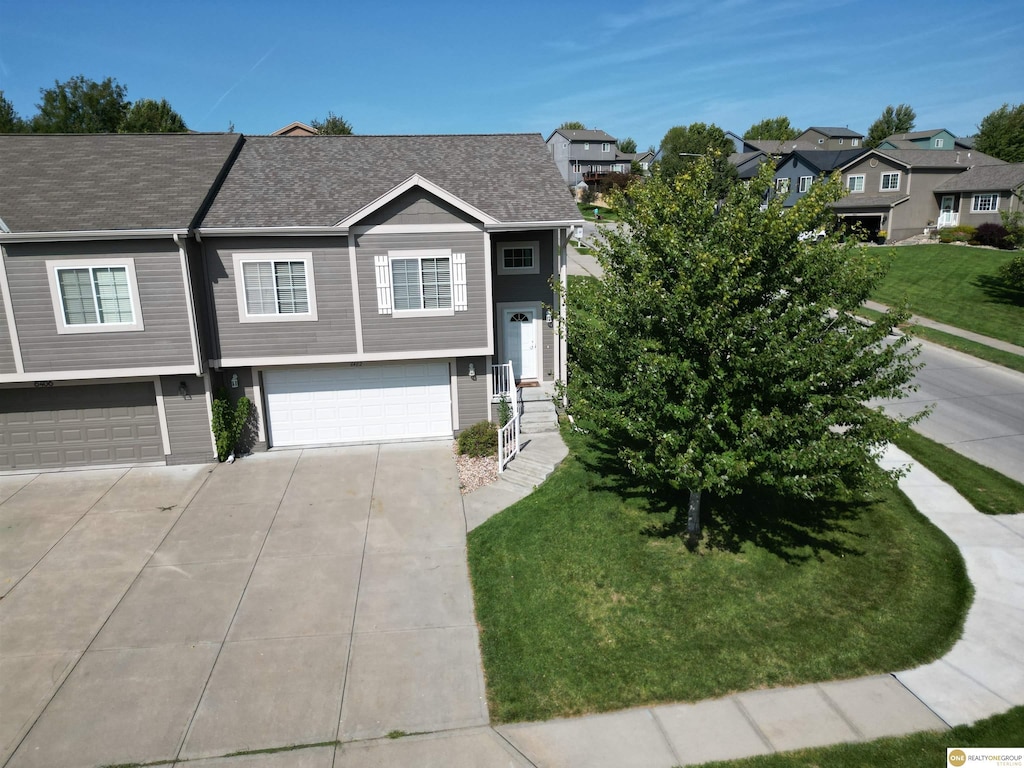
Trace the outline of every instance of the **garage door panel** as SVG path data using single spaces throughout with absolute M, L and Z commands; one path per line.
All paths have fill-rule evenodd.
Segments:
M 264 375 L 271 443 L 277 446 L 371 441 L 386 439 L 412 439 L 452 435 L 448 363 L 428 363 L 322 367 L 307 369 L 266 371 Z
M 152 382 L 122 382 L 99 385 L 77 385 L 40 388 L 7 389 L 0 391 L 0 469 L 39 469 L 162 460 L 163 456 L 162 436 Z

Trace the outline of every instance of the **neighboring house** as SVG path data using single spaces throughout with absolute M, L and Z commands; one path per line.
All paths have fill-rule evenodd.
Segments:
M 729 156 L 729 162 L 737 168 L 737 178 L 741 180 L 748 180 L 756 176 L 762 164 L 771 160 L 771 156 L 767 153 L 759 150 L 755 151 L 734 153 Z
M 209 404 L 210 380 L 195 297 L 203 295 L 204 272 L 191 234 L 243 139 L 241 135 L 185 134 L 143 135 L 36 135 L 0 135 L 0 217 L 5 225 L 0 236 L 0 288 L 4 306 L 0 316 L 0 470 L 147 463 L 186 463 L 211 460 L 213 453 Z
M 945 129 L 934 129 L 931 130 L 894 134 L 883 140 L 877 148 L 882 150 L 903 149 L 957 149 L 957 138 L 952 133 Z
M 554 131 L 546 141 L 547 148 L 565 183 L 574 188 L 581 180 L 589 184 L 596 181 L 603 175 L 613 172 L 629 172 L 629 162 L 618 153 L 615 138 L 601 130 L 572 130 L 560 128 Z
M 734 147 L 733 152 L 736 153 L 742 153 L 747 151 L 744 146 L 744 141 L 743 137 L 731 131 L 725 131 L 725 137 L 732 142 Z
M 814 181 L 830 175 L 839 168 L 854 160 L 866 151 L 862 149 L 834 150 L 823 150 L 815 149 L 793 151 L 777 159 L 775 178 L 775 193 L 785 197 L 784 206 L 791 207 L 810 190 L 811 185 Z
M 255 441 L 268 447 L 450 437 L 472 423 L 496 415 L 492 366 L 511 360 L 517 379 L 543 381 L 565 377 L 565 348 L 550 314 L 559 299 L 552 285 L 565 284 L 567 233 L 582 220 L 538 135 L 380 137 L 322 136 L 299 142 L 282 137 L 186 135 L 172 136 L 0 136 L 0 163 L 5 170 L 0 215 L 10 232 L 0 235 L 4 308 L 0 330 L 0 469 L 213 460 L 209 397 L 220 387 L 251 397 L 257 409 Z M 76 430 L 87 443 L 95 439 L 95 449 L 79 450 L 71 438 Z M 514 174 L 523 181 L 514 191 L 496 181 Z M 52 448 L 54 431 L 68 434 L 65 448 Z M 65 430 L 65 413 L 78 414 Z
M 295 121 L 271 133 L 272 136 L 314 136 L 319 135 L 318 131 L 314 128 L 302 122 Z
M 938 228 L 960 225 L 978 226 L 984 223 L 1001 223 L 1000 212 L 1012 212 L 1024 210 L 1021 199 L 1024 194 L 1024 163 L 976 166 L 941 183 L 933 189 L 939 209 Z
M 1004 162 L 974 150 L 885 150 L 873 149 L 840 168 L 848 195 L 832 205 L 838 215 L 850 224 L 859 224 L 873 239 L 883 230 L 890 241 L 899 241 L 923 232 L 926 228 L 935 225 L 940 213 L 935 190 L 943 183 L 975 166 L 1000 165 Z
M 806 151 L 823 149 L 812 141 L 764 139 L 749 139 L 744 141 L 744 153 L 755 152 L 759 151 L 769 155 L 781 155 L 793 151 L 802 150 Z
M 863 147 L 864 135 L 851 130 L 845 127 L 810 127 L 794 140 L 797 142 L 814 144 L 821 149 L 830 150 L 856 149 Z

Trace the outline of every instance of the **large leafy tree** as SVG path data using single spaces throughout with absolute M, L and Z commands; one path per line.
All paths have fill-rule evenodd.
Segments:
M 865 147 L 870 149 L 878 146 L 884 139 L 893 134 L 910 132 L 915 128 L 916 113 L 909 104 L 900 104 L 895 107 L 888 105 L 877 120 L 871 125 L 864 143 Z
M 728 157 L 734 150 L 733 142 L 726 137 L 724 130 L 713 124 L 696 122 L 686 126 L 676 126 L 668 130 L 661 144 L 662 157 L 659 168 L 659 173 L 667 179 L 671 179 L 685 170 L 690 169 L 703 158 L 708 158 L 713 177 L 710 191 L 716 199 L 724 197 L 737 178 L 736 168 L 728 161 Z
M 118 130 L 122 133 L 154 133 L 187 132 L 188 128 L 180 114 L 175 111 L 165 99 L 158 101 L 150 99 L 141 99 L 131 104 Z
M 756 139 L 778 140 L 782 141 L 794 139 L 802 132 L 791 125 L 788 116 L 779 116 L 774 118 L 768 118 L 752 125 L 743 135 L 744 139 Z
M 585 130 L 586 128 L 585 124 L 579 121 L 564 121 L 559 127 L 560 130 Z
M 1007 162 L 1016 163 L 1024 162 L 1024 103 L 1013 106 L 1005 103 L 1000 108 L 988 114 L 980 123 L 974 146 L 979 150 Z
M 787 212 L 778 196 L 761 206 L 775 179 L 770 164 L 748 185 L 735 185 L 723 201 L 715 192 L 715 161 L 705 157 L 672 178 L 657 176 L 630 188 L 628 204 L 618 201 L 625 225 L 608 233 L 598 252 L 605 278 L 572 284 L 567 338 L 573 351 L 569 380 L 570 406 L 581 423 L 589 425 L 617 449 L 623 465 L 651 488 L 683 502 L 691 535 L 698 534 L 701 494 L 755 493 L 758 488 L 809 499 L 836 489 L 878 485 L 880 478 L 875 462 L 881 447 L 905 426 L 864 403 L 904 395 L 916 367 L 906 337 L 887 339 L 890 330 L 907 315 L 892 311 L 870 326 L 852 316 L 885 272 L 887 255 L 830 237 L 819 243 L 803 241 L 801 234 L 821 227 L 830 217 L 830 204 L 843 194 L 838 178 L 816 185 Z
M 310 126 L 314 128 L 319 134 L 326 135 L 352 135 L 352 125 L 342 117 L 330 111 L 324 120 L 315 119 L 311 121 Z
M 635 140 L 630 137 L 626 137 L 617 141 L 617 147 L 622 153 L 637 153 L 637 145 Z
M 126 99 L 126 89 L 110 76 L 99 83 L 78 75 L 63 83 L 57 81 L 52 89 L 40 89 L 41 103 L 37 105 L 38 112 L 31 121 L 31 128 L 34 132 L 47 133 L 113 133 L 118 131 L 130 107 Z
M 16 133 L 23 132 L 26 128 L 25 122 L 16 112 L 12 103 L 5 97 L 4 92 L 0 89 L 0 133 Z

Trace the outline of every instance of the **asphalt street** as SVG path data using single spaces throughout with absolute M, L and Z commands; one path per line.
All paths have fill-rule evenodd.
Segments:
M 882 402 L 887 412 L 904 416 L 918 413 L 930 406 L 933 411 L 914 427 L 920 433 L 1012 478 L 1024 483 L 1024 375 L 937 345 L 921 342 L 922 349 L 919 361 L 925 364 L 915 377 L 916 391 L 906 399 Z

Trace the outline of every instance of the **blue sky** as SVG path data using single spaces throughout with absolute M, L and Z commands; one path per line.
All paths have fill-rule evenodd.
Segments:
M 1024 104 L 1024 17 L 1020 0 L 975 1 L 757 0 L 540 2 L 533 0 L 505 3 L 448 1 L 376 2 L 153 0 L 0 0 L 0 88 L 22 116 L 34 114 L 40 88 L 79 74 L 98 81 L 110 75 L 127 87 L 129 99 L 166 98 L 193 130 L 268 133 L 295 120 L 307 122 L 335 111 L 363 134 L 537 132 L 546 136 L 564 120 L 578 120 L 619 137 L 631 136 L 641 148 L 658 144 L 668 128 L 703 120 L 740 133 L 763 118 L 786 114 L 795 126 L 846 126 L 865 133 L 887 104 L 910 103 L 916 111 L 918 129 L 945 127 L 957 135 L 971 135 L 984 115 L 1005 103 Z

